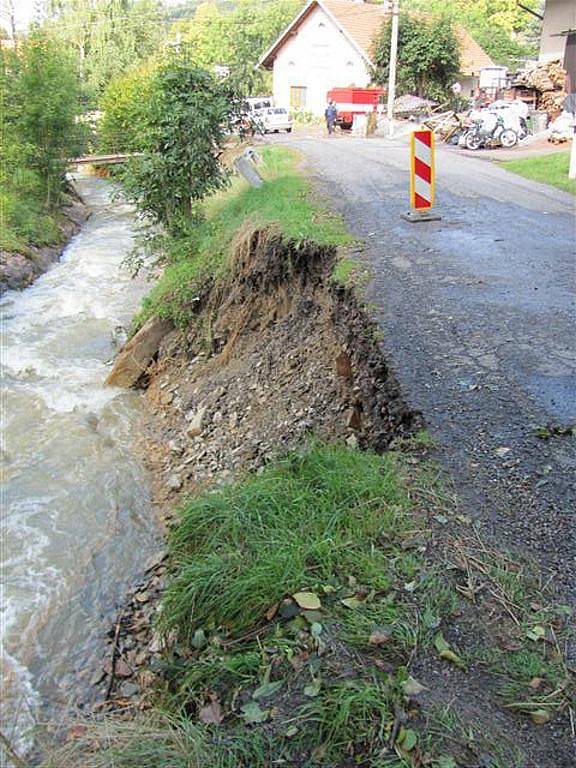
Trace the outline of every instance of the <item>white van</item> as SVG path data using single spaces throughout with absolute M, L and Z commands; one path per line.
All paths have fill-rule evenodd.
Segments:
M 268 109 L 273 107 L 273 96 L 261 96 L 259 97 L 250 97 L 245 100 L 246 110 L 249 114 L 253 114 L 262 111 L 260 110 Z

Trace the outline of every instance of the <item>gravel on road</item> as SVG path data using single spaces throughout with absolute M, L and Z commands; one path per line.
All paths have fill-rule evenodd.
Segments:
M 576 422 L 574 197 L 513 175 L 491 163 L 442 149 L 437 152 L 437 205 L 442 221 L 412 224 L 400 219 L 408 207 L 408 147 L 404 142 L 379 139 L 300 139 L 291 143 L 304 153 L 316 182 L 364 245 L 354 256 L 370 269 L 371 279 L 365 293 L 383 332 L 383 347 L 405 391 L 409 404 L 423 413 L 433 438 L 439 445 L 439 457 L 481 528 L 504 546 L 537 559 L 570 602 L 575 601 L 576 434 L 570 429 Z

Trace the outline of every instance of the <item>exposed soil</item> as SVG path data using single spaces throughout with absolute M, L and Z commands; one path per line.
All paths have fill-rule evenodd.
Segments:
M 16 290 L 22 290 L 32 284 L 36 278 L 48 270 L 60 257 L 69 240 L 77 233 L 90 214 L 78 195 L 74 201 L 63 209 L 59 228 L 61 236 L 61 241 L 58 245 L 44 246 L 37 246 L 31 245 L 26 253 L 0 251 L 0 296 L 9 289 Z
M 351 291 L 329 280 L 337 256 L 336 249 L 284 242 L 278 233 L 268 230 L 247 231 L 237 240 L 234 277 L 222 287 L 207 290 L 197 306 L 197 321 L 184 331 L 174 331 L 164 339 L 157 359 L 149 369 L 143 383 L 150 406 L 143 442 L 152 477 L 154 498 L 163 521 L 169 523 L 180 500 L 208 484 L 226 482 L 244 472 L 257 469 L 268 460 L 315 437 L 384 450 L 396 439 L 409 436 L 423 426 L 420 416 L 406 408 L 399 387 L 378 350 L 374 327 Z M 131 705 L 154 678 L 149 660 L 160 659 L 162 644 L 150 628 L 164 581 L 163 552 L 148 565 L 147 575 L 119 614 L 119 623 L 110 633 L 111 649 L 102 671 L 92 680 L 120 706 Z M 109 686 L 112 670 L 115 684 Z
M 238 239 L 233 277 L 222 286 L 208 288 L 196 305 L 196 321 L 186 331 L 175 330 L 164 339 L 157 359 L 149 369 L 143 383 L 150 409 L 144 436 L 158 510 L 168 525 L 179 502 L 206 485 L 227 482 L 248 470 L 256 470 L 271 458 L 316 437 L 383 451 L 424 426 L 420 415 L 407 408 L 399 386 L 382 355 L 374 325 L 352 292 L 333 283 L 330 277 L 337 255 L 334 249 L 283 241 L 281 235 L 271 230 L 249 230 Z M 146 576 L 126 602 L 110 635 L 110 650 L 101 674 L 94 679 L 112 711 L 146 708 L 161 673 L 163 644 L 152 628 L 166 573 L 163 551 L 147 567 Z M 422 656 L 412 670 L 429 690 L 424 704 L 439 707 L 460 703 L 469 721 L 483 724 L 487 733 L 495 728 L 527 753 L 526 768 L 567 768 L 574 764 L 566 716 L 536 730 L 527 721 L 501 708 L 495 724 L 493 688 L 477 663 L 466 673 L 452 669 L 435 657 Z M 428 547 L 432 557 L 445 557 L 447 546 L 442 526 L 432 523 L 435 530 Z M 449 640 L 471 646 L 478 629 L 463 616 L 458 635 Z M 485 636 L 497 628 L 501 619 L 494 604 L 485 608 L 490 621 L 479 632 Z

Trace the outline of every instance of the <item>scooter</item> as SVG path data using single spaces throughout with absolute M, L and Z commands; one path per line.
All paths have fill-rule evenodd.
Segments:
M 482 120 L 474 120 L 473 124 L 466 134 L 464 141 L 466 148 L 472 150 L 477 150 L 483 147 L 490 148 L 501 146 L 505 148 L 513 148 L 518 142 L 518 134 L 514 129 L 506 128 L 502 116 L 498 114 L 494 127 L 490 130 L 486 130 L 483 126 L 484 124 Z

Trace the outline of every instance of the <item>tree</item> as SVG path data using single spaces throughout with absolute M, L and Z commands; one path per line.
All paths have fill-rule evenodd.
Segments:
M 187 228 L 194 213 L 194 205 L 207 195 L 225 186 L 227 182 L 227 174 L 218 159 L 234 114 L 237 100 L 228 80 L 222 80 L 192 63 L 185 57 L 174 54 L 152 74 L 146 101 L 141 114 L 140 136 L 139 143 L 143 155 L 131 159 L 122 175 L 124 196 L 136 204 L 139 210 L 155 223 L 163 224 L 172 232 Z
M 56 36 L 70 46 L 75 53 L 86 99 L 90 104 L 97 99 L 111 79 L 123 73 L 128 69 L 144 61 L 157 52 L 166 34 L 164 10 L 159 0 L 51 0 L 50 13 L 46 26 Z
M 254 68 L 260 57 L 303 6 L 303 0 L 277 0 L 265 4 L 260 0 L 240 0 L 233 11 L 223 12 L 215 3 L 204 3 L 199 6 L 192 20 L 175 24 L 174 31 L 180 33 L 182 44 L 186 46 L 195 60 L 204 67 L 211 68 L 218 65 L 228 67 L 234 72 L 246 95 L 255 94 L 267 84 L 268 74 Z
M 456 78 L 460 68 L 460 57 L 459 46 L 451 21 L 443 17 L 424 18 L 401 13 L 399 20 L 399 32 L 397 74 L 397 93 L 414 93 L 422 97 L 443 99 Z M 373 48 L 373 57 L 375 64 L 373 76 L 376 83 L 385 85 L 388 81 L 390 56 L 391 22 L 385 22 Z
M 112 79 L 107 85 L 99 102 L 99 107 L 103 114 L 98 123 L 98 147 L 105 152 L 131 152 L 144 150 L 144 128 L 149 101 L 152 78 L 154 70 L 157 65 L 153 62 L 149 62 Z
M 11 96 L 4 122 L 14 145 L 17 145 L 20 165 L 37 173 L 43 186 L 46 205 L 50 207 L 58 204 L 60 193 L 65 185 L 65 174 L 67 159 L 77 153 L 82 145 L 82 130 L 76 124 L 79 101 L 79 84 L 70 55 L 60 44 L 36 29 L 21 45 L 18 56 L 13 57 L 12 65 L 6 75 Z
M 491 57 L 497 63 L 512 66 L 517 65 L 519 61 L 533 55 L 536 50 L 534 42 L 538 40 L 540 22 L 518 5 L 517 0 L 457 0 L 404 0 L 404 10 L 431 13 L 441 13 L 462 24 Z M 543 10 L 543 0 L 523 0 L 523 5 L 536 11 Z

